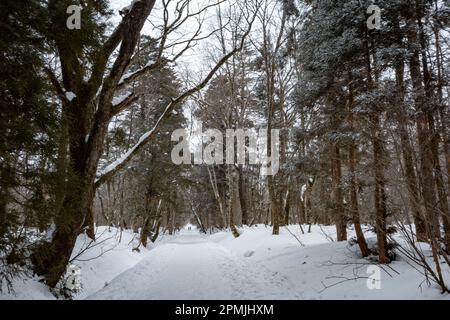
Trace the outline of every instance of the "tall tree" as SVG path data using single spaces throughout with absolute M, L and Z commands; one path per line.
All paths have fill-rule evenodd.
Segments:
M 127 74 L 128 69 L 135 53 L 142 29 L 155 4 L 155 0 L 134 1 L 131 5 L 122 10 L 122 20 L 109 35 L 105 35 L 105 26 L 98 17 L 107 15 L 105 2 L 93 4 L 82 2 L 85 6 L 82 11 L 81 30 L 66 28 L 66 11 L 71 1 L 48 1 L 48 26 L 47 40 L 54 43 L 55 53 L 60 63 L 61 81 L 58 74 L 47 68 L 48 75 L 61 102 L 64 114 L 67 120 L 69 153 L 68 162 L 78 182 L 65 193 L 63 205 L 56 219 L 56 230 L 50 243 L 42 245 L 33 255 L 37 274 L 45 276 L 47 285 L 54 287 L 58 282 L 68 262 L 78 234 L 86 227 L 90 236 L 94 237 L 92 207 L 96 188 L 126 166 L 133 157 L 150 141 L 155 137 L 162 122 L 188 97 L 203 88 L 222 65 L 240 49 L 253 21 L 249 11 L 242 13 L 249 27 L 245 30 L 240 43 L 223 57 L 199 84 L 183 92 L 168 104 L 153 128 L 142 136 L 137 143 L 122 157 L 102 171 L 98 172 L 99 161 L 104 149 L 104 142 L 109 123 L 114 116 L 129 107 L 139 94 L 131 89 L 127 97 L 115 103 L 113 99 L 119 90 L 124 88 L 143 75 L 158 68 L 161 64 L 164 50 L 168 47 L 168 35 L 174 32 L 191 17 L 200 15 L 205 9 L 201 9 L 197 12 L 189 11 L 189 1 L 178 10 L 173 21 L 169 21 L 169 15 L 165 13 L 156 59 L 140 70 Z M 200 37 L 198 31 L 186 42 L 184 47 L 174 59 L 180 56 Z M 167 2 L 163 10 L 168 13 Z

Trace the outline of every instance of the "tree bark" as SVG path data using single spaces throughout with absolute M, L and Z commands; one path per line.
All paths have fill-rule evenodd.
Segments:
M 383 148 L 381 140 L 380 117 L 377 113 L 370 118 L 373 126 L 373 167 L 375 180 L 374 193 L 374 198 L 376 217 L 376 227 L 379 256 L 379 262 L 384 264 L 391 262 L 388 256 L 387 237 L 387 229 L 386 225 L 387 213 L 386 203 L 385 184 L 385 180 L 383 171 Z
M 228 204 L 229 220 L 230 229 L 232 233 L 235 238 L 239 237 L 240 235 L 236 227 L 234 219 L 235 215 L 233 214 L 235 213 L 234 206 L 234 201 L 236 197 L 236 174 L 234 169 L 229 167 L 228 172 L 229 194 Z
M 245 193 L 244 188 L 245 190 L 244 183 L 244 175 L 242 165 L 239 165 L 238 171 L 239 173 L 239 197 L 241 212 L 242 222 L 243 226 L 248 224 L 248 214 L 246 200 Z
M 385 183 L 384 170 L 384 144 L 381 125 L 381 118 L 382 112 L 376 108 L 378 106 L 372 106 L 373 110 L 370 111 L 369 119 L 371 128 L 373 155 L 373 160 L 374 194 L 375 216 L 376 214 L 375 227 L 377 235 L 378 252 L 379 256 L 379 262 L 383 264 L 391 262 L 388 256 L 387 233 L 386 221 L 387 216 Z M 373 89 L 377 83 L 378 79 L 377 72 L 375 69 L 375 83 L 372 74 L 373 70 L 372 66 L 371 53 L 369 45 L 369 35 L 366 29 L 364 42 L 367 78 L 367 83 L 369 90 Z
M 341 169 L 341 161 L 340 148 L 338 145 L 334 145 L 332 149 L 332 157 L 331 161 L 332 177 L 333 188 L 335 219 L 336 219 L 337 241 L 347 241 L 346 219 L 344 210 L 343 201 L 342 189 L 340 185 L 341 181 L 342 174 Z
M 414 152 L 408 130 L 408 122 L 409 118 L 405 106 L 405 84 L 404 80 L 405 62 L 402 58 L 395 68 L 395 75 L 398 98 L 395 113 L 398 126 L 397 132 L 400 138 L 402 157 L 404 168 L 404 173 L 406 180 L 408 190 L 410 207 L 412 211 L 416 232 L 417 241 L 427 242 L 427 238 L 423 212 L 422 212 L 420 204 L 420 197 L 416 172 L 414 162 Z M 396 21 L 394 27 L 395 32 L 397 35 L 397 42 L 400 46 L 404 43 L 399 21 Z
M 430 146 L 432 137 L 432 133 L 429 127 L 427 112 L 425 91 L 423 86 L 423 82 L 420 65 L 420 53 L 418 48 L 416 47 L 418 42 L 417 35 L 414 24 L 410 22 L 410 26 L 408 34 L 408 42 L 413 49 L 410 56 L 409 65 L 411 79 L 414 92 L 414 99 L 417 113 L 416 117 L 416 121 L 419 149 L 420 174 L 419 177 L 422 193 L 423 202 L 425 209 L 427 220 L 428 237 L 431 238 L 439 237 L 439 227 L 438 216 L 435 210 L 436 200 L 436 195 L 433 170 L 434 155 Z
M 427 238 L 425 224 L 420 206 L 420 197 L 417 182 L 417 178 L 414 165 L 413 156 L 414 152 L 411 143 L 407 127 L 407 123 L 408 119 L 404 105 L 404 67 L 403 64 L 396 67 L 396 75 L 397 89 L 399 92 L 399 108 L 396 113 L 398 125 L 398 132 L 401 143 L 402 156 L 404 165 L 404 173 L 406 180 L 408 189 L 410 206 L 413 212 L 413 216 L 416 229 L 416 235 L 417 241 L 427 242 Z
M 356 174 L 356 150 L 355 143 L 352 141 L 349 146 L 349 168 L 351 177 L 350 184 L 350 201 L 351 213 L 356 235 L 357 242 L 363 257 L 367 257 L 370 253 L 364 234 L 361 227 L 359 210 L 358 203 L 357 183 Z M 349 88 L 349 125 L 352 131 L 353 129 L 353 105 L 354 101 L 352 87 L 350 83 Z

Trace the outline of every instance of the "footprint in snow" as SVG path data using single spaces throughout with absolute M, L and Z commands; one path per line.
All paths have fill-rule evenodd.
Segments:
M 252 255 L 256 252 L 252 251 L 248 251 L 244 253 L 244 257 L 248 258 L 249 257 L 254 256 Z

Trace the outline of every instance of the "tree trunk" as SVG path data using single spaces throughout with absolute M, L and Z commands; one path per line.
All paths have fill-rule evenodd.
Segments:
M 146 217 L 142 226 L 140 236 L 140 240 L 141 244 L 145 247 L 147 247 L 149 234 L 150 234 L 150 224 L 151 220 L 150 217 Z
M 432 139 L 433 161 L 435 177 L 438 199 L 438 206 L 440 213 L 442 217 L 444 228 L 444 243 L 447 250 L 450 249 L 450 223 L 449 206 L 447 198 L 447 194 L 445 186 L 444 178 L 442 172 L 439 159 L 439 141 L 437 133 L 434 134 Z M 432 131 L 435 132 L 434 116 L 428 114 L 429 125 Z
M 290 221 L 290 213 L 291 197 L 291 193 L 288 188 L 284 208 L 284 219 L 285 219 L 284 223 L 287 227 L 289 225 Z
M 395 111 L 398 127 L 397 131 L 400 138 L 403 164 L 404 166 L 404 173 L 406 180 L 408 190 L 410 207 L 412 211 L 416 230 L 416 235 L 417 241 L 423 242 L 427 241 L 426 231 L 423 213 L 420 206 L 420 197 L 416 173 L 414 163 L 414 151 L 412 146 L 408 129 L 408 119 L 407 111 L 405 107 L 405 85 L 404 81 L 405 61 L 403 60 L 398 63 L 395 69 L 396 81 L 396 85 L 398 93 L 398 97 L 397 106 Z M 403 40 L 399 22 L 397 20 L 394 27 L 396 33 L 398 36 L 397 41 L 400 46 L 403 42 Z
M 434 117 L 429 115 L 429 121 L 431 129 L 436 133 L 433 137 L 433 145 L 436 179 L 436 185 L 439 197 L 439 206 L 442 217 L 444 229 L 444 244 L 447 252 L 450 252 L 450 210 L 448 200 L 448 193 L 450 190 L 446 189 L 445 181 L 443 171 L 440 164 L 439 157 L 439 136 L 438 131 L 442 135 L 444 155 L 445 155 L 447 160 L 449 159 L 449 150 L 447 133 L 445 129 L 446 127 L 444 124 L 446 121 L 443 110 L 444 100 L 443 102 L 442 53 L 440 43 L 440 39 L 437 24 L 434 28 L 436 54 L 437 72 L 437 88 L 438 104 L 437 106 L 441 120 L 440 130 L 435 128 Z M 424 38 L 421 42 L 423 51 L 426 52 L 426 42 Z M 426 58 L 423 63 L 427 64 Z M 428 66 L 423 68 L 428 70 Z M 449 168 L 447 162 L 447 171 Z M 428 92 L 433 92 L 432 89 Z
M 10 180 L 10 168 L 8 163 L 5 160 L 4 163 L 0 164 L 0 240 L 4 236 L 7 231 L 8 215 L 8 210 L 7 206 L 10 201 L 9 185 L 8 181 Z
M 239 237 L 240 235 L 236 227 L 234 219 L 234 211 L 235 213 L 234 206 L 233 206 L 236 195 L 235 188 L 236 190 L 236 176 L 235 172 L 233 168 L 229 168 L 228 173 L 229 191 L 228 208 L 228 212 L 230 229 L 232 233 L 235 238 Z
M 374 110 L 371 110 L 369 118 L 371 129 L 373 153 L 373 166 L 374 188 L 374 200 L 376 219 L 375 227 L 377 235 L 378 250 L 379 256 L 379 262 L 383 264 L 391 262 L 388 256 L 386 217 L 387 218 L 385 183 L 384 170 L 384 160 L 383 155 L 384 151 L 384 147 L 381 124 L 381 111 L 377 110 L 377 106 L 373 106 Z M 372 65 L 368 31 L 366 30 L 364 40 L 367 78 L 367 82 L 369 90 L 372 90 L 375 86 L 378 79 L 376 69 L 375 72 L 375 84 L 374 82 L 372 72 L 373 72 Z
M 391 262 L 388 255 L 387 238 L 387 229 L 386 225 L 387 213 L 386 203 L 385 184 L 385 180 L 383 171 L 383 163 L 384 161 L 382 156 L 383 150 L 381 139 L 380 116 L 376 114 L 371 117 L 373 128 L 373 167 L 375 180 L 374 193 L 374 198 L 376 217 L 376 228 L 379 256 L 379 262 L 384 264 Z
M 435 210 L 436 196 L 433 169 L 433 158 L 434 158 L 430 144 L 432 138 L 432 134 L 430 130 L 429 125 L 426 107 L 425 91 L 423 87 L 423 81 L 421 73 L 420 62 L 419 49 L 417 49 L 417 35 L 414 26 L 410 26 L 410 30 L 408 33 L 408 42 L 414 49 L 410 57 L 409 66 L 414 93 L 414 99 L 417 113 L 416 120 L 418 138 L 419 150 L 420 174 L 419 179 L 421 187 L 424 206 L 426 214 L 429 233 L 427 237 L 439 237 L 439 227 L 438 216 Z
M 242 222 L 243 226 L 248 224 L 248 216 L 247 207 L 244 189 L 244 175 L 242 165 L 239 165 L 238 171 L 239 175 L 239 197 L 241 212 Z
M 354 226 L 357 240 L 361 253 L 363 257 L 367 257 L 370 253 L 366 240 L 363 233 L 360 221 L 360 217 L 358 203 L 358 198 L 356 180 L 356 171 L 355 148 L 352 142 L 349 151 L 349 166 L 351 176 L 350 189 L 350 195 L 351 209 L 352 219 Z
M 346 241 L 347 239 L 346 220 L 343 203 L 343 199 L 341 185 L 340 187 L 342 173 L 341 172 L 341 160 L 340 149 L 338 145 L 332 147 L 332 151 L 333 149 L 331 163 L 332 173 L 333 191 L 335 211 L 336 226 L 337 234 L 337 241 Z
M 406 111 L 404 107 L 404 94 L 403 67 L 397 67 L 396 74 L 397 86 L 401 93 L 399 104 L 400 106 L 399 110 L 397 111 L 398 133 L 400 137 L 403 161 L 404 165 L 404 173 L 406 180 L 409 194 L 410 206 L 413 212 L 413 216 L 416 229 L 416 235 L 417 241 L 426 242 L 427 240 L 425 224 L 420 207 L 420 199 L 413 159 L 413 148 L 412 148 L 407 127 L 407 120 Z
M 50 243 L 44 243 L 32 254 L 32 260 L 35 266 L 35 272 L 39 275 L 43 275 L 48 286 L 54 288 L 65 271 L 70 259 L 78 235 L 82 232 L 82 228 L 84 224 L 84 218 L 88 213 L 91 208 L 94 196 L 94 191 L 88 192 L 74 188 L 66 194 L 63 207 L 55 222 L 56 226 L 56 230 Z
M 361 227 L 359 210 L 358 203 L 357 181 L 356 174 L 356 149 L 355 142 L 351 140 L 349 147 L 349 168 L 351 177 L 350 186 L 350 207 L 351 213 L 356 235 L 357 240 L 361 253 L 363 257 L 367 257 L 370 253 L 364 234 Z M 349 84 L 349 112 L 348 119 L 350 130 L 354 131 L 353 117 L 353 113 L 354 99 L 352 86 L 353 85 Z
M 273 232 L 272 230 L 273 235 L 279 235 L 280 223 L 279 218 L 280 220 L 280 215 L 278 203 L 272 173 L 267 178 L 268 189 L 269 193 L 270 209 Z M 271 155 L 272 135 L 272 125 L 273 109 L 270 105 L 269 110 L 268 120 L 267 149 L 267 155 L 269 159 L 271 158 L 272 154 Z
M 152 243 L 154 243 L 157 239 L 159 235 L 161 225 L 161 221 L 162 219 L 160 216 L 157 221 L 157 223 L 154 230 L 153 229 L 153 234 L 151 240 Z

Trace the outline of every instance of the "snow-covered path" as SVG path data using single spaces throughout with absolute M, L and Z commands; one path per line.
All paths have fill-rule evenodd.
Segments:
M 380 267 L 379 288 L 372 288 L 368 283 L 374 283 L 367 278 L 369 267 L 373 267 L 373 260 L 361 258 L 357 247 L 344 242 L 331 241 L 335 236 L 335 226 L 313 226 L 311 232 L 302 233 L 299 226 L 282 227 L 278 236 L 273 236 L 271 228 L 263 225 L 239 228 L 240 236 L 236 239 L 227 230 L 205 235 L 199 234 L 198 230 L 185 230 L 173 235 L 161 234 L 156 242 L 138 252 L 134 250 L 139 242 L 139 235 L 129 231 L 122 232 L 111 227 L 98 227 L 97 243 L 91 244 L 86 235 L 80 235 L 74 254 L 74 264 L 81 268 L 82 290 L 75 295 L 75 299 L 160 299 L 191 300 L 216 299 L 220 300 L 261 299 L 403 299 L 450 299 L 450 295 L 442 295 L 436 285 L 424 283 L 424 277 L 400 255 L 389 266 Z M 14 280 L 14 294 L 0 293 L 0 299 L 56 299 L 38 277 Z M 443 264 L 443 275 L 450 281 L 450 269 Z M 366 235 L 370 243 L 376 241 L 375 235 L 367 230 Z M 424 254 L 431 257 L 430 249 L 425 249 Z M 349 230 L 350 238 L 353 231 Z
M 257 264 L 247 262 L 244 257 L 239 257 L 228 249 L 221 245 L 207 240 L 196 232 L 185 230 L 171 242 L 155 247 L 140 263 L 116 277 L 106 287 L 89 297 L 89 299 L 226 299 L 301 299 L 302 297 L 295 294 L 292 286 L 287 279 Z

